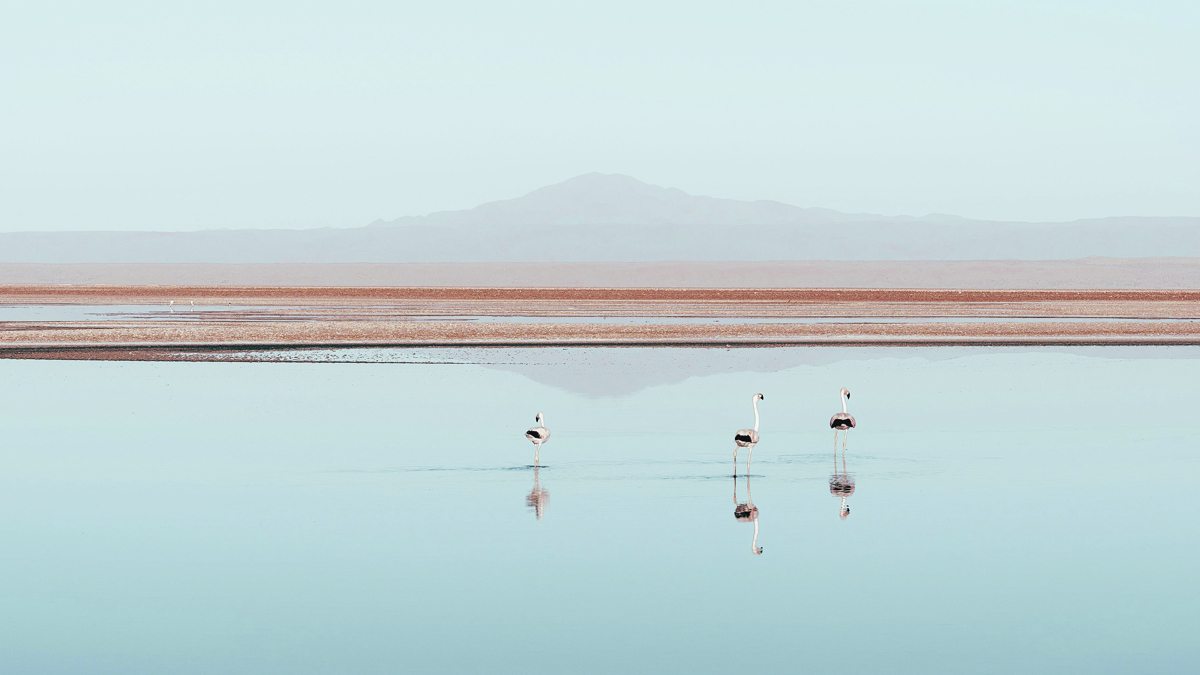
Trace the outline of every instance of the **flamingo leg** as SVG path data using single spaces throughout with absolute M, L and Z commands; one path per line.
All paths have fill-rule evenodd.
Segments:
M 834 459 L 834 472 L 837 473 L 838 446 L 839 434 L 839 430 L 835 429 L 833 441 Z
M 732 455 L 733 461 L 733 474 L 736 479 L 737 473 L 737 461 L 738 447 L 735 442 Z
M 748 450 L 747 469 L 746 473 L 749 480 L 750 468 L 752 460 L 754 445 L 750 445 Z

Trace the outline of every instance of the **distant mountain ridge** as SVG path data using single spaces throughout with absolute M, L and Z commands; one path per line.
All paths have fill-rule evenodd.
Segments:
M 655 186 L 621 174 L 588 173 L 539 189 L 517 198 L 486 203 L 471 209 L 438 212 L 422 216 L 403 217 L 390 221 L 376 221 L 375 226 L 404 226 L 412 224 L 450 226 L 513 226 L 522 225 L 555 226 L 589 225 L 596 226 L 637 226 L 719 225 L 724 226 L 811 224 L 883 218 L 875 215 L 843 213 L 829 209 L 800 207 L 769 200 L 748 201 L 691 195 L 678 189 Z
M 297 230 L 219 230 L 188 232 L 0 232 L 0 262 L 57 263 L 125 262 L 132 263 L 479 262 L 588 262 L 814 260 L 1056 260 L 1092 257 L 1200 257 L 1200 217 L 1115 217 L 1057 223 L 998 222 L 943 215 L 918 217 L 844 213 L 827 209 L 800 207 L 773 201 L 749 201 L 690 195 L 680 190 L 651 185 L 623 175 L 591 173 L 539 189 L 517 198 L 486 203 L 471 209 L 404 217 L 356 228 Z

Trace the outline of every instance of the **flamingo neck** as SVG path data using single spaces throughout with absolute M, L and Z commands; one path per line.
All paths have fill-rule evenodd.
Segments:
M 843 393 L 841 396 L 842 410 L 843 413 L 847 413 L 847 402 L 846 397 Z
M 753 428 L 756 433 L 759 429 L 760 418 L 758 407 L 758 400 L 756 397 L 753 401 L 753 405 L 754 415 L 755 419 Z
M 759 522 L 757 518 L 753 522 L 754 528 L 754 532 L 752 542 L 752 552 L 757 555 L 759 551 L 757 544 L 757 540 L 759 535 Z

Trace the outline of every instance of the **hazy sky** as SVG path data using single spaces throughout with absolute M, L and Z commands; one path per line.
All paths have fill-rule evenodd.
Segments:
M 0 230 L 345 226 L 510 197 L 588 171 L 617 172 L 695 193 L 892 214 L 940 212 L 991 218 L 1058 219 L 1106 215 L 1200 215 L 1200 10 L 1195 2 L 1012 1 L 700 2 L 205 2 L 0 2 Z

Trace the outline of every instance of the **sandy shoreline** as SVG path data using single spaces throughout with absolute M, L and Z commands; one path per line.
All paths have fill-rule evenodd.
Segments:
M 1200 345 L 1200 290 L 723 289 L 579 288 L 450 288 L 131 286 L 0 286 L 0 305 L 62 306 L 67 304 L 145 306 L 146 312 L 96 320 L 0 321 L 0 358 L 220 359 L 227 352 L 348 347 L 569 346 L 696 346 L 870 345 L 877 346 L 952 345 Z M 163 307 L 173 299 L 178 304 L 175 313 Z

